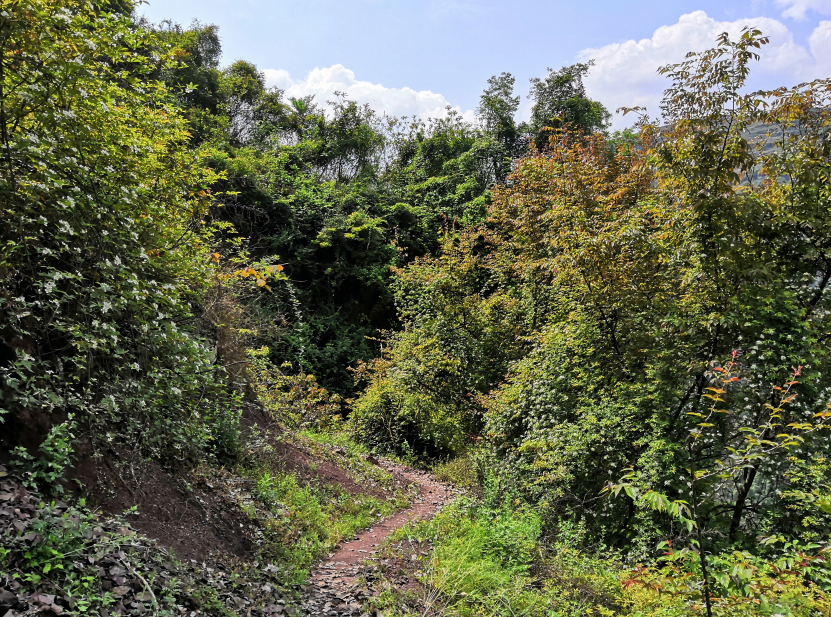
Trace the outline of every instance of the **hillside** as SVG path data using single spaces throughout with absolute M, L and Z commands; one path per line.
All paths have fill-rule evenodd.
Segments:
M 744 87 L 766 37 L 751 28 L 663 70 L 668 79 L 660 123 L 642 115 L 633 130 L 611 132 L 607 108 L 588 97 L 583 81 L 593 64 L 578 62 L 531 81 L 531 120 L 520 122 L 514 76 L 504 72 L 487 80 L 474 123 L 449 110 L 443 119 L 393 118 L 341 96 L 329 102 L 287 97 L 245 59 L 223 65 L 218 26 L 145 23 L 127 1 L 11 0 L 0 15 L 0 615 L 260 615 L 642 617 L 779 615 L 810 617 L 831 614 L 829 421 L 831 302 L 831 79 L 756 93 Z

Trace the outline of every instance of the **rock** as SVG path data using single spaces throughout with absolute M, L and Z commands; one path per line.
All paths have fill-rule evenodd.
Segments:
M 4 589 L 0 589 L 0 608 L 8 608 L 14 606 L 17 602 L 17 598 L 16 594 Z

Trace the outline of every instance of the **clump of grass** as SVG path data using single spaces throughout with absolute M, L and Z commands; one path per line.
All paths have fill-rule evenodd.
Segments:
M 438 479 L 455 485 L 466 490 L 472 495 L 478 498 L 482 496 L 483 492 L 483 488 L 479 476 L 475 461 L 469 452 L 456 458 L 434 465 L 431 471 Z
M 293 435 L 293 445 L 304 450 L 318 460 L 326 460 L 348 471 L 357 484 L 368 487 L 372 486 L 386 493 L 399 509 L 407 506 L 410 502 L 404 492 L 396 488 L 393 475 L 370 459 L 371 451 L 363 444 L 354 442 L 347 433 L 340 431 L 323 432 L 307 430 Z M 392 461 L 402 462 L 394 457 L 386 456 Z
M 369 454 L 369 448 L 364 444 L 353 441 L 347 433 L 343 431 L 317 431 L 308 429 L 301 431 L 297 434 L 313 442 L 326 445 L 332 447 L 339 447 L 344 449 L 353 454 Z
M 281 473 L 268 469 L 262 469 L 252 475 L 257 479 L 253 493 L 257 504 L 249 504 L 246 509 L 250 517 L 256 520 L 263 531 L 259 548 L 264 557 L 279 560 L 292 582 L 304 582 L 311 566 L 344 539 L 351 536 L 360 529 L 370 526 L 379 519 L 391 515 L 396 509 L 395 502 L 364 494 L 351 495 L 337 487 L 301 484 L 294 474 Z
M 274 454 L 273 437 L 253 430 L 245 446 L 246 456 L 233 472 L 241 476 L 235 496 L 239 504 L 256 525 L 256 542 L 263 557 L 279 564 L 290 582 L 299 583 L 304 582 L 310 568 L 344 539 L 409 505 L 405 488 L 396 486 L 390 473 L 367 460 L 366 447 L 353 442 L 340 433 L 285 433 L 279 437 L 312 457 L 315 462 L 308 465 L 312 472 L 321 461 L 328 461 L 347 471 L 358 485 L 367 489 L 366 493 L 351 494 L 340 487 L 320 481 L 311 473 L 301 479 L 293 473 L 288 473 Z

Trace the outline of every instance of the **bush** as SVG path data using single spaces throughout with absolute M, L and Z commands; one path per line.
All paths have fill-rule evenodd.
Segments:
M 220 442 L 220 456 L 231 456 L 235 413 L 215 409 L 205 414 L 204 401 L 234 409 L 238 405 L 223 368 L 215 365 L 213 326 L 200 321 L 200 303 L 216 271 L 203 229 L 212 198 L 207 188 L 217 178 L 189 148 L 188 128 L 166 88 L 150 76 L 174 64 L 170 56 L 154 57 L 155 39 L 116 9 L 120 3 L 74 0 L 25 0 L 7 5 L 0 19 L 0 47 L 15 58 L 15 69 L 2 74 L 4 171 L 0 178 L 2 212 L 0 226 L 0 421 L 5 422 L 2 446 L 29 445 L 39 437 L 36 427 L 53 424 L 52 413 L 71 414 L 89 431 L 95 452 L 114 443 L 164 460 L 185 460 Z
M 423 457 L 427 458 L 454 453 L 462 448 L 466 440 L 460 425 L 458 415 L 452 407 L 439 405 L 431 397 L 408 390 L 392 379 L 379 375 L 352 405 L 349 421 L 350 432 L 354 439 L 361 441 L 377 451 L 394 453 L 412 459 Z

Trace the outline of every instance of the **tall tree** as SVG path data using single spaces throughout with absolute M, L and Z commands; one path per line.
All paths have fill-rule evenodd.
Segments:
M 145 27 L 154 31 L 156 39 L 166 53 L 169 49 L 176 61 L 160 69 L 159 76 L 178 99 L 183 112 L 189 121 L 192 140 L 196 144 L 208 138 L 221 125 L 220 110 L 222 99 L 219 65 L 222 50 L 218 27 L 212 24 L 202 24 L 195 19 L 187 30 L 170 21 L 165 21 L 157 26 L 140 22 Z
M 546 78 L 531 78 L 531 88 L 528 98 L 533 100 L 531 127 L 535 142 L 538 148 L 543 149 L 548 141 L 547 129 L 568 126 L 587 134 L 607 128 L 609 124 L 610 114 L 601 103 L 588 98 L 583 80 L 595 62 L 591 60 L 586 63 L 578 63 L 556 70 L 549 68 Z
M 520 155 L 524 147 L 522 136 L 522 128 L 516 124 L 515 116 L 520 102 L 520 96 L 513 96 L 515 79 L 510 73 L 503 72 L 488 79 L 488 87 L 483 91 L 476 111 L 485 131 L 493 136 L 504 148 L 508 156 L 513 157 Z
M 152 58 L 142 52 L 156 45 L 150 34 L 116 11 L 101 11 L 80 0 L 22 0 L 0 10 L 0 288 L 0 398 L 1 448 L 12 440 L 41 439 L 49 425 L 71 419 L 73 413 L 93 437 L 117 434 L 120 445 L 155 456 L 181 457 L 212 438 L 205 401 L 220 404 L 222 389 L 216 381 L 208 342 L 196 326 L 198 301 L 210 277 L 202 221 L 210 199 L 206 189 L 216 178 L 188 148 L 188 127 L 163 84 L 150 77 L 175 66 L 170 56 Z

